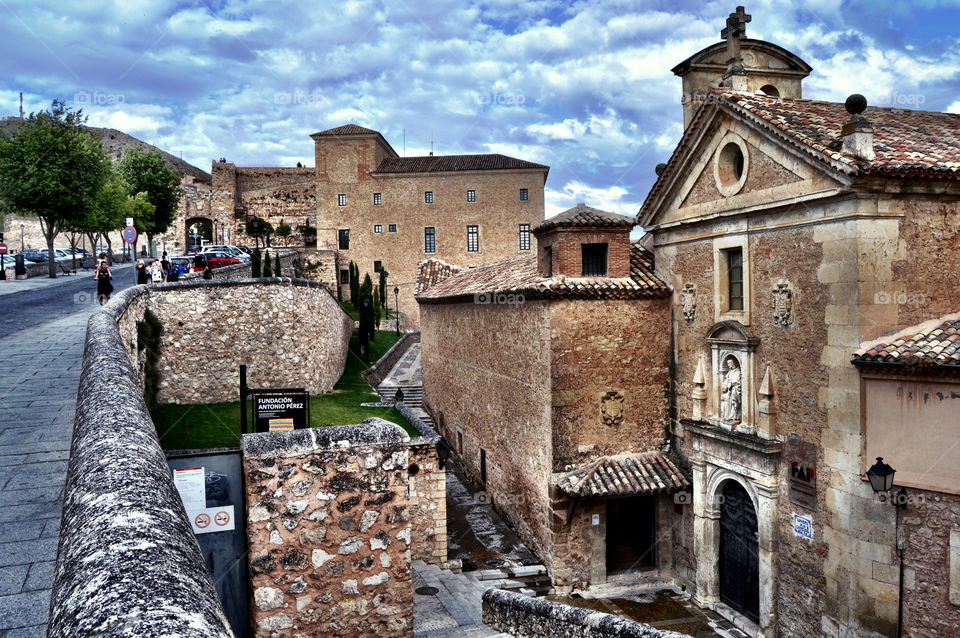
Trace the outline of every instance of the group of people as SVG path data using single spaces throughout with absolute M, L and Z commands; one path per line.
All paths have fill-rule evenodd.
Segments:
M 137 284 L 172 282 L 178 281 L 181 273 L 180 266 L 168 260 L 168 255 L 165 251 L 160 260 L 156 260 L 147 267 L 142 259 L 138 261 L 136 267 L 136 276 Z M 100 305 L 106 303 L 114 289 L 112 282 L 113 277 L 112 270 L 107 261 L 105 252 L 98 255 L 98 264 L 94 273 L 94 279 L 97 283 L 97 297 Z M 194 260 L 194 271 L 201 272 L 204 279 L 213 279 L 213 274 L 211 268 L 199 253 Z

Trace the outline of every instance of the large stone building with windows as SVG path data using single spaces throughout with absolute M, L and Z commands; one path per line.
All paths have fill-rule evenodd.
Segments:
M 599 300 L 590 315 L 550 311 L 548 322 L 538 316 L 537 302 L 502 310 L 494 343 L 512 353 L 538 338 L 550 343 L 563 328 L 585 317 L 593 331 L 581 342 L 604 344 L 588 366 L 558 347 L 529 353 L 512 367 L 516 380 L 478 351 L 472 381 L 460 377 L 463 340 L 443 339 L 443 335 L 475 335 L 489 310 L 438 298 L 455 285 L 507 266 L 490 266 L 453 274 L 454 269 L 433 269 L 453 275 L 419 295 L 423 314 L 424 392 L 435 417 L 453 398 L 468 399 L 457 410 L 443 412 L 446 436 L 459 433 L 509 447 L 510 432 L 501 431 L 537 410 L 556 417 L 580 387 L 593 388 L 598 366 L 605 376 L 616 370 L 626 379 L 636 372 L 638 353 L 660 357 L 667 371 L 667 429 L 662 443 L 693 486 L 672 508 L 654 508 L 654 530 L 669 529 L 670 549 L 650 564 L 635 564 L 637 575 L 685 582 L 696 603 L 734 620 L 750 636 L 896 636 L 902 624 L 904 635 L 952 636 L 960 624 L 960 308 L 954 265 L 960 262 L 960 115 L 867 106 L 861 95 L 840 103 L 802 99 L 801 82 L 811 69 L 801 59 L 771 43 L 744 38 L 749 18 L 740 7 L 727 21 L 726 44 L 709 46 L 673 69 L 683 79 L 685 134 L 658 176 L 635 221 L 648 232 L 643 242 L 653 274 L 670 292 L 661 316 L 640 307 Z M 592 520 L 578 519 L 584 501 L 564 516 L 540 501 L 530 517 L 550 512 L 555 540 L 564 529 L 570 538 L 580 524 L 593 530 L 578 544 L 534 545 L 559 586 L 577 585 L 561 567 L 593 561 L 613 543 L 611 523 L 622 507 L 622 488 L 639 484 L 621 466 L 597 459 L 549 488 L 571 495 L 595 481 L 607 503 L 591 512 Z M 635 453 L 650 425 L 650 411 L 624 411 L 622 423 L 611 423 L 601 395 L 580 416 L 565 445 L 543 430 L 540 438 L 553 449 L 570 450 L 582 432 L 611 443 L 598 453 L 605 460 Z M 521 507 L 531 507 L 517 493 L 515 475 L 499 474 L 500 459 L 487 460 L 487 488 L 516 519 Z M 565 287 L 590 290 L 592 277 L 577 268 L 597 257 L 585 247 L 561 273 Z M 894 491 L 875 493 L 866 477 L 878 456 L 895 469 Z M 548 371 L 537 385 L 518 382 L 527 367 Z M 521 468 L 534 447 L 520 441 L 512 446 Z M 609 581 L 610 572 L 587 570 L 590 587 Z M 463 447 L 464 465 L 477 465 L 466 435 Z M 556 268 L 556 253 L 546 242 L 537 248 Z M 458 381 L 454 396 L 446 397 L 449 374 Z M 531 463 L 532 471 L 547 475 L 550 468 Z M 608 325 L 606 317 L 623 318 L 624 324 Z M 625 396 L 648 386 L 626 386 Z

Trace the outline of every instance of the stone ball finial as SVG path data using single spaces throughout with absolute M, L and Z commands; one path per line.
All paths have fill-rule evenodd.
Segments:
M 663 163 L 658 163 L 655 168 L 655 172 L 657 176 L 661 176 L 665 170 L 667 166 L 667 164 Z
M 845 100 L 845 108 L 847 112 L 853 115 L 858 115 L 864 112 L 867 106 L 867 100 L 862 94 L 852 94 Z

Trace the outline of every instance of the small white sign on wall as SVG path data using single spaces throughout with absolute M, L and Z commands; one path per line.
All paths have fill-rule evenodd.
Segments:
M 813 540 L 813 522 L 811 518 L 797 514 L 793 514 L 793 530 L 796 535 L 805 538 L 809 540 Z
M 598 514 L 593 514 L 591 518 L 592 525 L 595 526 L 599 526 L 600 524 L 600 515 Z

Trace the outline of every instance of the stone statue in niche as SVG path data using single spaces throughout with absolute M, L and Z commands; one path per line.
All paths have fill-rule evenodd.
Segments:
M 721 371 L 721 422 L 726 425 L 735 425 L 741 421 L 742 391 L 742 372 L 738 360 L 732 356 L 728 356 L 724 361 Z
M 787 283 L 778 283 L 773 290 L 773 317 L 775 325 L 782 328 L 788 327 L 792 322 L 792 292 Z
M 684 319 L 689 322 L 693 322 L 696 317 L 696 292 L 693 284 L 687 283 L 681 291 L 681 297 Z
M 600 401 L 600 413 L 602 422 L 608 426 L 616 426 L 622 423 L 624 415 L 624 396 L 622 392 L 618 391 L 609 391 L 602 395 Z

